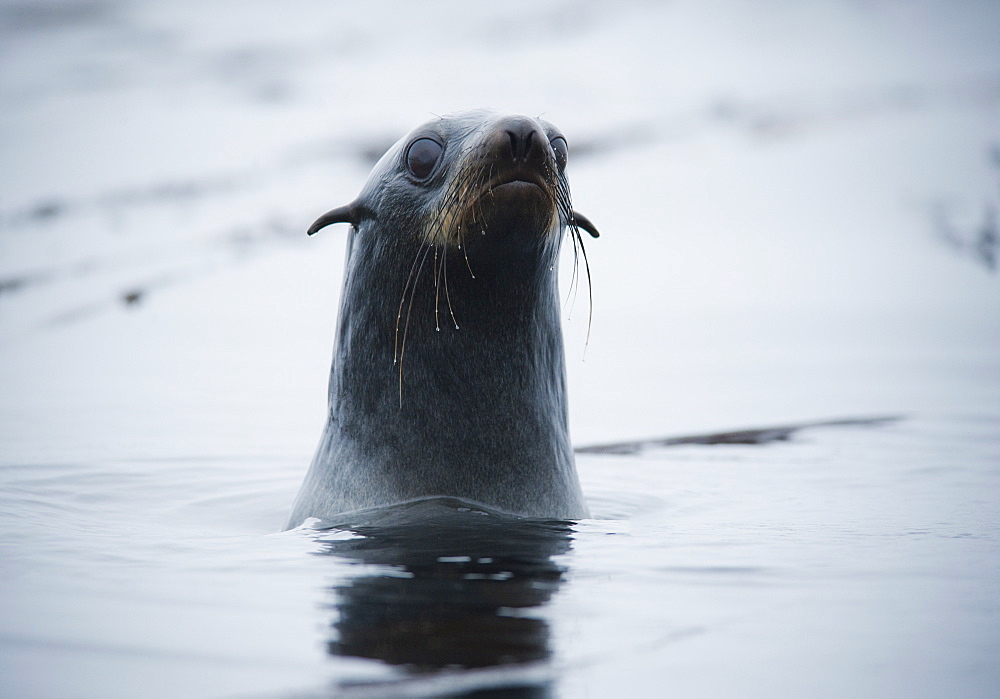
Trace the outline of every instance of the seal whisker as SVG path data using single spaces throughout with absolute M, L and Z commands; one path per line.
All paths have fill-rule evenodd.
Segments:
M 557 189 L 558 204 L 562 220 L 569 230 L 574 252 L 574 282 L 577 288 L 579 284 L 579 276 L 578 272 L 579 258 L 583 258 L 588 287 L 588 328 L 586 344 L 588 344 L 592 325 L 593 305 L 592 280 L 585 245 L 579 227 L 574 219 L 571 198 L 567 187 L 560 185 Z
M 460 329 L 454 313 L 453 307 L 451 302 L 448 282 L 447 267 L 447 262 L 448 256 L 446 250 L 443 257 L 443 277 L 446 300 L 451 318 L 454 325 L 455 330 Z
M 572 310 L 572 306 L 571 299 L 575 301 L 575 294 L 579 284 L 579 253 L 577 236 L 572 235 L 572 227 L 570 227 L 570 237 L 573 247 L 573 269 L 567 293 L 566 299 L 563 303 L 570 306 L 570 313 Z
M 449 199 L 457 199 L 461 191 L 478 191 L 482 184 L 482 173 L 478 173 L 468 168 L 457 177 L 454 191 Z M 457 230 L 458 247 L 462 252 L 468 270 L 472 279 L 476 277 L 469 260 L 467 247 L 465 239 L 465 231 L 470 227 L 459 222 Z M 472 203 L 473 210 L 469 213 L 473 220 L 480 219 L 482 214 L 480 198 L 474 196 Z M 465 151 L 472 151 L 471 147 Z
M 471 277 L 472 279 L 476 278 L 470 264 L 467 252 L 467 247 L 463 244 L 464 240 L 460 232 L 460 241 L 459 246 L 462 250 L 465 261 Z
M 398 362 L 399 372 L 399 407 L 402 408 L 402 396 L 403 362 L 405 351 L 409 324 L 418 281 L 422 270 L 430 249 L 426 244 L 422 244 L 421 248 L 424 252 L 420 258 L 420 263 L 417 268 L 410 294 L 407 311 L 400 348 Z
M 452 243 L 458 240 L 460 245 L 463 222 L 461 217 L 455 218 L 457 209 L 460 213 L 464 207 L 459 206 L 460 200 L 472 189 L 470 185 L 475 179 L 476 173 L 473 168 L 465 168 L 452 177 L 444 194 L 438 202 L 435 212 L 432 225 L 431 236 L 439 239 L 444 243 Z M 469 149 L 465 149 L 462 154 L 463 157 Z
M 399 351 L 399 330 L 402 319 L 402 313 L 406 298 L 414 279 L 414 275 L 422 252 L 426 243 L 422 243 L 418 249 L 410 268 L 409 274 L 405 283 L 403 289 L 399 304 L 395 326 L 394 353 L 394 365 L 400 360 Z
M 593 304 L 592 283 L 589 262 L 582 237 L 578 227 L 572 223 L 571 228 L 572 234 L 578 243 L 581 251 L 588 283 L 588 326 L 585 344 L 585 350 L 589 345 L 589 341 L 592 327 L 593 309 Z
M 439 308 L 440 286 L 440 276 L 443 263 L 439 263 L 438 245 L 434 245 L 434 263 L 433 281 L 435 292 L 434 306 L 435 326 L 435 330 L 440 333 Z
M 486 231 L 483 223 L 485 219 L 485 213 L 483 207 L 483 200 L 487 192 L 493 200 L 493 190 L 489 183 L 492 179 L 492 163 L 487 171 L 481 171 L 475 182 L 475 188 L 477 195 L 474 201 L 475 209 L 475 218 L 479 223 L 481 235 L 485 235 Z M 486 190 L 479 196 L 479 190 L 486 186 Z
M 571 309 L 575 302 L 579 287 L 580 278 L 579 271 L 579 261 L 582 256 L 588 285 L 588 328 L 585 343 L 585 350 L 588 345 L 592 328 L 593 306 L 592 279 L 583 239 L 578 226 L 573 219 L 573 209 L 568 189 L 560 185 L 556 190 L 557 203 L 561 220 L 568 230 L 573 247 L 574 258 L 570 289 L 567 294 L 567 303 L 572 295 Z

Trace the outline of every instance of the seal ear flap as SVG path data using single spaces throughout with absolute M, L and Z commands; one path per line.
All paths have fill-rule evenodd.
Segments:
M 350 223 L 356 226 L 360 219 L 358 208 L 355 201 L 347 205 L 339 207 L 328 212 L 319 217 L 307 230 L 307 234 L 311 236 L 321 229 L 332 224 L 341 222 Z
M 595 225 L 585 216 L 575 211 L 572 212 L 571 224 L 583 229 L 589 233 L 592 237 L 596 238 L 600 236 L 600 234 Z

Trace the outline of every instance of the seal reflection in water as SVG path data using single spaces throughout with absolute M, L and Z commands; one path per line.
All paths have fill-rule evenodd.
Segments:
M 309 517 L 328 519 L 336 514 L 429 497 L 452 496 L 515 515 L 569 519 L 589 516 L 575 468 L 568 430 L 564 359 L 556 267 L 564 232 L 569 232 L 575 254 L 583 253 L 581 228 L 597 237 L 595 226 L 572 209 L 566 176 L 567 142 L 557 127 L 538 119 L 475 110 L 427 121 L 392 147 L 376 165 L 356 201 L 320 216 L 308 233 L 338 222 L 351 223 L 336 347 L 330 381 L 328 423 L 287 525 L 294 528 Z
M 514 517 L 467 506 L 453 498 L 434 498 L 355 514 L 337 524 L 342 530 L 316 538 L 323 548 L 316 553 L 369 565 L 348 567 L 354 575 L 340 578 L 331 591 L 333 612 L 327 651 L 332 655 L 374 659 L 406 670 L 402 673 L 378 679 L 371 684 L 346 684 L 338 690 L 352 689 L 359 696 L 457 696 L 463 691 L 492 689 L 499 696 L 550 696 L 555 673 L 548 663 L 553 653 L 550 626 L 542 609 L 559 593 L 565 570 L 556 558 L 570 550 L 572 527 L 566 522 Z M 503 673 L 449 673 L 436 677 L 435 670 L 488 670 L 502 666 Z M 356 535 L 345 539 L 344 529 Z

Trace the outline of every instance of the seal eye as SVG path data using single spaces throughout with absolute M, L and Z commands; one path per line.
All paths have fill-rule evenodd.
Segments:
M 568 158 L 568 145 L 565 139 L 561 137 L 555 137 L 550 143 L 555 154 L 556 163 L 559 171 L 563 171 L 566 166 Z
M 441 155 L 443 147 L 431 138 L 420 138 L 412 143 L 409 147 L 406 156 L 407 166 L 413 176 L 419 179 L 424 179 L 430 175 Z

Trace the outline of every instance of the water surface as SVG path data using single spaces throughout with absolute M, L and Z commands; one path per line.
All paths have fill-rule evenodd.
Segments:
M 0 5 L 0 258 L 0 695 L 32 697 L 432 696 L 494 691 L 532 696 L 998 696 L 1000 687 L 1000 288 L 993 264 L 1000 197 L 1000 54 L 996 3 L 658 3 L 390 3 L 287 2 L 34 0 Z M 896 422 L 811 427 L 766 445 L 681 443 L 577 456 L 593 519 L 573 523 L 517 520 L 453 501 L 413 503 L 326 528 L 280 531 L 320 434 L 343 263 L 343 230 L 303 235 L 316 215 L 354 198 L 380 150 L 430 115 L 474 106 L 544 116 L 568 135 L 574 204 L 603 231 L 587 248 L 594 282 L 593 325 L 582 293 L 565 304 L 571 433 L 578 447 L 897 414 Z

